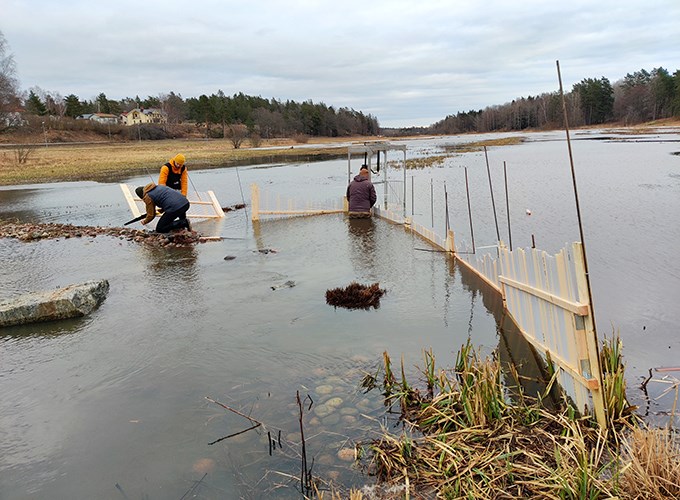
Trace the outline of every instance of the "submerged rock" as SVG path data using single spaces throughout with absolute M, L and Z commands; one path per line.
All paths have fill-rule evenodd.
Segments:
M 109 289 L 109 284 L 107 280 L 101 280 L 71 285 L 55 290 L 30 293 L 16 298 L 0 302 L 0 327 L 1 327 L 64 319 L 88 315 L 101 304 L 106 297 Z
M 214 459 L 208 458 L 202 458 L 198 460 L 193 464 L 192 470 L 197 473 L 212 473 L 215 469 L 216 463 Z
M 338 458 L 343 461 L 348 461 L 348 462 L 356 460 L 355 459 L 355 450 L 352 448 L 341 448 L 337 453 Z
M 335 411 L 335 408 L 327 405 L 321 405 L 315 406 L 314 413 L 319 417 L 323 418 L 329 415 Z
M 343 403 L 343 399 L 339 397 L 333 397 L 325 402 L 326 405 L 332 407 L 332 408 L 336 408 L 342 405 Z
M 295 286 L 296 285 L 294 281 L 290 280 L 282 284 L 271 286 L 271 287 L 272 290 L 276 290 L 282 288 L 291 288 Z

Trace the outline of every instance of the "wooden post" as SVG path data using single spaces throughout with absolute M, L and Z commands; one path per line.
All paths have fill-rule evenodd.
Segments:
M 120 184 L 121 189 L 130 208 L 132 212 L 135 217 L 141 216 L 143 212 L 137 204 L 136 200 L 140 200 L 133 196 L 129 188 L 126 184 Z
M 593 317 L 584 259 L 584 253 L 582 244 L 576 241 L 573 245 L 574 262 L 576 273 L 576 281 L 579 295 L 578 301 L 582 303 L 587 302 L 591 311 L 588 315 L 583 317 L 583 330 L 578 332 L 579 334 L 583 333 L 586 338 L 590 372 L 587 378 L 596 380 L 597 384 L 593 383 L 590 388 L 596 417 L 598 423 L 602 428 L 607 428 L 607 423 L 603 391 L 602 376 L 602 372 L 600 364 L 598 342 Z
M 253 183 L 251 186 L 251 221 L 259 221 L 259 188 L 257 184 Z
M 447 231 L 447 235 L 445 245 L 445 250 L 448 252 L 454 253 L 455 255 L 455 245 L 454 234 L 453 230 L 448 229 Z
M 216 215 L 219 217 L 225 217 L 224 211 L 222 209 L 213 191 L 207 191 L 207 193 L 211 201 L 214 210 Z

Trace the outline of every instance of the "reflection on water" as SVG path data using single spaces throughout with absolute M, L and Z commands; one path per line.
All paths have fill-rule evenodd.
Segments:
M 471 300 L 473 305 L 477 295 L 481 296 L 485 308 L 493 313 L 498 330 L 498 341 L 497 352 L 502 365 L 505 385 L 509 388 L 512 397 L 518 397 L 518 392 L 512 389 L 520 385 L 522 394 L 531 398 L 535 398 L 540 395 L 544 405 L 548 408 L 558 408 L 562 399 L 559 388 L 556 384 L 552 384 L 550 392 L 546 395 L 546 391 L 550 377 L 546 364 L 542 357 L 524 337 L 510 317 L 506 314 L 501 296 L 487 284 L 479 280 L 465 265 L 459 265 L 462 283 L 465 288 L 471 291 Z M 472 335 L 473 318 L 471 307 L 469 331 Z
M 375 267 L 375 263 L 377 256 L 377 252 L 374 233 L 375 226 L 372 218 L 350 218 L 346 218 L 349 235 L 350 255 L 353 256 L 352 261 L 355 267 L 357 274 L 370 276 Z
M 266 473 L 275 470 L 295 477 L 299 472 L 299 428 L 295 392 L 315 401 L 305 418 L 308 457 L 320 475 L 335 474 L 344 485 L 370 481 L 338 460 L 337 450 L 374 434 L 383 408 L 380 396 L 358 390 L 357 385 L 364 373 L 375 373 L 385 350 L 396 360 L 403 355 L 407 378 L 417 379 L 423 349 L 432 348 L 440 367 L 452 366 L 454 354 L 469 337 L 487 353 L 497 349 L 501 360 L 521 365 L 523 387 L 529 395 L 543 389 L 544 367 L 531 348 L 503 317 L 498 297 L 438 252 L 422 251 L 426 244 L 401 228 L 378 220 L 350 220 L 334 215 L 249 223 L 241 210 L 221 220 L 196 223 L 197 230 L 226 238 L 189 249 L 158 249 L 108 237 L 25 243 L 0 239 L 0 298 L 95 279 L 109 279 L 111 292 L 102 305 L 89 318 L 3 330 L 0 334 L 0 498 L 121 498 L 117 483 L 129 498 L 179 498 L 202 477 L 198 464 L 215 464 L 196 494 L 202 498 L 297 496 L 293 487 L 269 489 L 282 481 Z M 680 210 L 679 157 L 668 154 L 667 145 L 582 141 L 575 149 L 579 169 L 598 320 L 620 324 L 629 374 L 647 373 L 649 365 L 672 364 L 680 347 L 671 325 L 678 325 L 679 272 L 673 252 L 680 240 L 676 215 Z M 492 168 L 507 159 L 514 246 L 529 246 L 533 234 L 541 247 L 553 251 L 576 236 L 569 180 L 557 134 L 537 134 L 537 141 L 514 147 L 488 150 Z M 119 225 L 131 216 L 117 184 L 63 183 L 53 185 L 0 188 L 0 217 L 90 225 Z M 468 217 L 462 166 L 469 166 L 477 246 L 493 242 L 495 231 L 483 154 L 472 153 L 449 158 L 443 167 L 415 173 L 415 213 L 430 225 L 430 205 L 443 214 L 443 195 L 430 200 L 430 177 L 439 188 L 447 181 L 452 225 L 465 240 Z M 346 160 L 239 170 L 243 184 L 269 184 L 282 194 L 312 201 L 342 196 L 346 185 Z M 387 291 L 378 310 L 345 311 L 325 305 L 325 291 L 355 281 L 378 281 Z M 223 206 L 241 203 L 240 186 L 232 169 L 193 172 L 193 183 L 212 188 Z M 206 402 L 208 395 L 281 431 L 283 447 L 270 456 L 266 431 L 251 431 L 211 446 L 207 444 L 244 428 L 244 418 Z M 412 142 L 414 156 L 429 154 L 455 137 Z M 127 180 L 137 186 L 147 179 Z M 294 287 L 276 287 L 290 280 Z
M 199 276 L 199 270 L 197 266 L 198 253 L 196 247 L 185 247 L 168 249 L 156 247 L 143 247 L 143 255 L 148 258 L 149 264 L 148 268 L 152 285 L 160 285 L 167 280 L 179 280 L 186 281 L 195 286 L 201 286 L 196 282 Z

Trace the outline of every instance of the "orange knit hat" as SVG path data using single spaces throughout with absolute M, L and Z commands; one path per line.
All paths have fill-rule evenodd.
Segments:
M 173 163 L 174 161 L 175 165 L 180 166 L 184 165 L 185 161 L 185 157 L 182 153 L 178 154 L 173 158 Z

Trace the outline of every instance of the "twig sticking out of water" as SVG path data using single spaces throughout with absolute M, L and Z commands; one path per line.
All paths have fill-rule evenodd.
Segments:
M 129 500 L 129 498 L 125 493 L 121 486 L 117 483 L 115 485 L 116 488 L 121 494 L 125 499 Z
M 301 473 L 300 482 L 302 493 L 311 491 L 312 481 L 311 469 L 308 469 L 307 464 L 306 447 L 303 424 L 303 409 L 302 402 L 299 391 L 296 391 L 296 399 L 299 410 L 299 423 L 301 438 Z
M 193 494 L 203 481 L 206 476 L 207 476 L 207 472 L 206 472 L 199 481 L 195 481 L 194 485 L 180 498 L 180 500 L 184 500 L 186 498 L 190 498 L 191 494 L 192 496 Z
M 263 423 L 251 417 L 232 408 L 207 396 L 206 395 L 205 399 L 224 408 L 225 409 L 243 417 L 254 423 L 261 425 L 263 425 Z
M 208 445 L 213 445 L 218 443 L 222 441 L 239 435 L 249 431 L 257 428 L 261 426 L 261 425 L 262 424 L 258 423 L 248 428 L 243 430 L 223 437 L 216 440 L 212 442 L 208 443 Z

